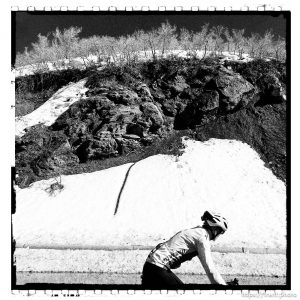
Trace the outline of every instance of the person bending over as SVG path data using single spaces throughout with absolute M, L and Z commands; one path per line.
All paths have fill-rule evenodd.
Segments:
M 146 288 L 155 288 L 159 289 L 166 288 L 182 288 L 183 282 L 170 270 L 180 267 L 181 263 L 191 259 L 197 255 L 211 283 L 214 284 L 226 285 L 226 283 L 218 271 L 212 259 L 210 247 L 210 241 L 215 241 L 221 234 L 225 233 L 228 228 L 228 223 L 226 219 L 219 214 L 207 211 L 205 211 L 202 217 L 203 225 L 188 229 L 183 230 L 177 233 L 167 241 L 159 244 L 150 252 L 143 267 L 142 278 L 142 286 Z

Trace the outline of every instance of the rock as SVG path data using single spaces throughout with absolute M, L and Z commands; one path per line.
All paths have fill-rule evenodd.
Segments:
M 68 131 L 70 136 L 79 136 L 79 137 L 87 133 L 88 129 L 88 124 L 86 122 L 80 121 L 78 121 L 71 124 L 70 123 L 69 129 Z
M 120 105 L 111 110 L 110 112 L 111 116 L 109 119 L 109 123 L 117 122 L 120 123 L 125 123 L 127 124 L 132 123 L 133 118 L 134 119 L 138 119 L 142 114 L 142 112 L 139 107 L 140 106 L 128 106 Z
M 198 106 L 199 110 L 203 112 L 207 112 L 218 108 L 219 106 L 219 94 L 216 92 L 218 91 L 206 91 L 202 93 L 198 102 Z
M 202 81 L 196 78 L 192 78 L 194 79 L 190 82 L 190 87 L 193 88 L 200 88 L 204 86 L 202 85 L 204 85 Z
M 108 96 L 106 97 L 115 103 L 115 104 L 119 104 L 130 105 L 138 103 L 140 101 L 138 96 L 137 93 L 127 88 L 126 88 L 119 85 L 115 86 L 114 90 L 108 92 L 106 96 Z
M 254 86 L 247 81 L 241 76 L 237 74 L 220 73 L 217 77 L 213 80 L 220 95 L 220 108 L 225 111 L 230 111 L 237 107 L 237 106 L 242 99 L 243 106 L 247 105 L 247 103 L 251 101 L 254 91 Z
M 149 102 L 153 101 L 153 97 L 148 86 L 144 83 L 140 83 L 142 84 L 137 85 L 136 90 L 139 98 L 143 101 L 149 101 Z
M 97 136 L 91 137 L 85 141 L 81 143 L 79 147 L 77 148 L 76 153 L 79 158 L 80 162 L 85 162 L 89 160 L 100 159 L 118 155 L 118 145 L 116 141 L 111 132 L 107 131 L 101 131 L 97 133 Z
M 28 129 L 25 135 L 16 141 L 16 169 L 19 174 L 19 181 L 24 185 L 28 184 L 32 181 L 25 178 L 32 178 L 48 176 L 53 176 L 61 173 L 65 170 L 76 165 L 79 161 L 77 156 L 73 154 L 70 144 L 66 135 L 60 131 L 52 131 L 47 127 L 43 125 L 36 125 Z
M 210 66 L 200 65 L 196 71 L 195 73 L 194 80 L 196 79 L 200 80 L 204 84 L 208 82 L 216 76 L 218 75 L 218 71 L 217 71 L 215 66 Z
M 119 106 L 112 110 L 111 111 L 111 116 L 108 121 L 107 124 L 105 124 L 103 128 L 108 128 L 106 129 L 116 134 L 123 134 L 127 133 L 127 131 L 128 125 L 134 123 L 142 117 L 142 113 L 138 106 Z
M 198 125 L 209 122 L 210 120 L 214 119 L 214 115 L 217 114 L 219 107 L 219 96 L 218 92 L 214 90 L 210 91 L 201 91 L 199 88 L 198 93 L 199 91 L 198 97 L 196 97 L 185 106 L 181 111 L 176 114 L 174 121 L 174 125 L 175 129 L 183 129 L 188 127 L 192 128 Z
M 97 87 L 89 89 L 85 94 L 88 98 L 89 97 L 96 95 L 103 94 L 101 95 L 106 95 L 109 91 L 109 87 L 105 86 L 101 86 L 103 87 Z
M 140 140 L 141 137 L 137 135 L 133 134 L 123 134 L 122 137 L 126 139 Z
M 99 140 L 95 140 L 95 139 L 91 141 L 88 148 L 87 149 L 87 158 L 90 159 L 101 159 L 113 156 L 117 156 L 118 154 L 118 145 L 115 139 L 111 136 L 104 136 Z
M 189 85 L 188 85 L 183 77 L 179 75 L 177 75 L 174 80 L 170 85 L 169 87 L 171 91 L 172 94 L 175 95 L 179 94 L 179 93 L 184 91 L 187 88 L 189 88 Z
M 177 113 L 177 103 L 172 99 L 168 99 L 163 102 L 162 107 L 163 111 L 166 116 L 170 116 L 174 117 Z
M 132 139 L 121 138 L 117 138 L 116 141 L 118 144 L 118 150 L 120 155 L 122 155 L 130 153 L 137 150 L 140 150 L 142 146 L 141 145 L 138 140 Z
M 144 117 L 145 117 L 150 119 L 152 123 L 151 128 L 152 130 L 156 130 L 162 126 L 164 122 L 164 120 L 162 114 L 158 108 L 154 103 L 148 102 L 144 102 L 146 103 L 142 103 L 140 107 L 142 112 L 143 112 Z
M 263 97 L 272 98 L 264 102 L 270 102 L 279 103 L 286 100 L 286 97 L 285 90 L 279 79 L 276 75 L 272 73 L 269 73 L 264 76 L 262 76 L 258 83 L 260 87 Z
M 157 88 L 155 89 L 151 89 L 151 93 L 154 100 L 161 103 L 165 100 L 166 96 L 165 95 L 162 91 L 161 89 Z

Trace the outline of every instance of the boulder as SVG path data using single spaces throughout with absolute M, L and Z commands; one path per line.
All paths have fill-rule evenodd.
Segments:
M 139 98 L 142 100 L 140 101 L 147 101 L 151 102 L 153 101 L 153 97 L 148 86 L 144 83 L 140 83 L 142 84 L 137 85 L 135 89 Z
M 254 86 L 238 74 L 229 74 L 229 70 L 225 73 L 220 73 L 213 81 L 220 95 L 220 108 L 224 111 L 229 111 L 235 109 L 239 104 L 244 106 L 248 104 L 252 99 L 254 92 Z M 241 99 L 243 101 L 240 103 Z
M 143 113 L 143 117 L 150 119 L 152 123 L 151 126 L 151 130 L 156 130 L 162 126 L 164 122 L 163 115 L 155 104 L 150 102 L 145 102 L 140 105 L 140 108 Z
M 79 161 L 78 157 L 72 152 L 72 149 L 67 137 L 62 131 L 52 131 L 47 127 L 43 125 L 37 125 L 29 128 L 24 136 L 16 140 L 16 170 L 19 175 L 18 181 L 23 187 L 31 183 L 32 179 L 37 180 L 37 177 L 54 176 L 63 172 L 69 168 L 75 166 Z

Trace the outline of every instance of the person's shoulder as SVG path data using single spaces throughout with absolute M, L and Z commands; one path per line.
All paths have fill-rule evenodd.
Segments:
M 197 248 L 208 248 L 210 247 L 209 236 L 207 231 L 201 226 L 197 226 L 193 228 L 192 227 L 190 231 L 191 237 L 194 243 Z
M 206 240 L 208 236 L 208 235 L 207 231 L 201 226 L 197 226 L 192 228 L 189 230 L 189 232 L 192 236 L 198 240 Z

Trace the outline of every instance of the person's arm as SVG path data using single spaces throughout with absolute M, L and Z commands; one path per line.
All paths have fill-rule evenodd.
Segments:
M 197 245 L 198 256 L 207 275 L 209 279 L 212 284 L 216 284 L 227 285 L 226 283 L 216 268 L 211 255 L 210 244 L 206 243 L 203 244 L 199 242 Z

